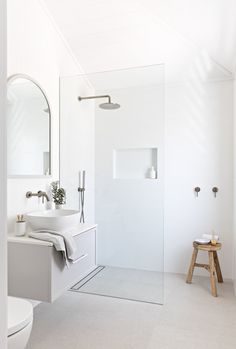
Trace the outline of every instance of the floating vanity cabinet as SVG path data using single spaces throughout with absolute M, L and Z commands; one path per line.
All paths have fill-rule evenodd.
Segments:
M 77 246 L 77 259 L 67 267 L 61 253 L 56 251 L 52 243 L 27 237 L 19 237 L 9 236 L 8 241 L 8 279 L 9 295 L 41 301 L 48 302 L 52 302 L 68 289 L 87 275 L 96 268 L 96 225 L 81 224 L 74 235 Z

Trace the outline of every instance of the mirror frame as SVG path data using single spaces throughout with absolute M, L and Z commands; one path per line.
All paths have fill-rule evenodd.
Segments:
M 20 78 L 23 79 L 28 80 L 37 86 L 43 95 L 47 103 L 49 112 L 49 155 L 50 153 L 49 162 L 50 174 L 48 175 L 9 175 L 7 172 L 7 178 L 51 178 L 52 176 L 52 133 L 51 135 L 52 129 L 52 117 L 50 104 L 47 96 L 45 91 L 44 90 L 40 85 L 37 80 L 34 79 L 30 76 L 26 74 L 17 73 L 19 74 L 10 75 L 7 79 L 7 91 L 10 84 L 11 83 L 15 80 Z

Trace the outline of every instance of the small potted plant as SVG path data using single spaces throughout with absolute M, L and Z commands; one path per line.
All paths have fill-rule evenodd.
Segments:
M 60 209 L 66 202 L 66 194 L 65 189 L 60 187 L 59 185 L 59 181 L 55 181 L 51 183 L 51 188 L 53 201 L 56 209 Z

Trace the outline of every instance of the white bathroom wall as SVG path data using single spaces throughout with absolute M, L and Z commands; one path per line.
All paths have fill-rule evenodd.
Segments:
M 7 349 L 7 261 L 6 220 L 7 197 L 6 188 L 7 181 L 6 178 L 6 126 L 5 115 L 6 93 L 6 54 L 6 0 L 0 0 L 0 193 L 1 191 L 0 200 L 0 219 L 1 223 L 0 228 L 0 349 Z
M 88 101 L 78 102 L 78 96 L 85 96 L 94 95 L 94 90 L 86 78 L 82 76 L 77 76 L 61 79 L 60 90 L 61 101 L 60 102 L 60 136 L 60 173 L 61 185 L 67 189 L 67 208 L 80 209 L 78 188 L 79 186 L 79 171 L 86 170 L 85 187 L 85 207 L 84 209 L 86 222 L 94 222 L 94 192 L 95 188 L 94 183 L 95 151 L 94 116 L 94 101 Z
M 59 75 L 76 74 L 82 71 L 71 54 L 70 50 L 41 1 L 39 0 L 10 0 L 7 2 L 8 8 L 8 76 L 18 73 L 28 74 L 39 82 L 45 91 L 48 97 L 52 112 L 52 178 L 43 179 L 41 178 L 32 179 L 28 178 L 8 179 L 8 221 L 9 231 L 13 230 L 14 217 L 18 213 L 36 209 L 42 206 L 36 198 L 28 200 L 25 197 L 25 193 L 29 190 L 34 191 L 45 190 L 53 179 L 58 179 L 59 175 Z
M 189 264 L 192 251 L 192 241 L 204 233 L 209 233 L 213 230 L 219 235 L 223 245 L 220 257 L 224 278 L 232 278 L 233 238 L 232 212 L 233 198 L 233 81 L 211 82 L 205 83 L 200 80 L 188 80 L 185 84 L 166 87 L 166 154 L 165 227 L 165 272 L 186 273 Z M 196 185 L 202 188 L 198 198 L 194 197 L 193 189 Z M 220 190 L 215 199 L 211 190 L 213 186 L 217 186 Z M 203 261 L 205 256 L 199 256 Z
M 233 277 L 235 294 L 236 296 L 236 80 L 234 80 L 233 85 L 234 83 L 233 94 L 233 98 L 234 126 L 233 131 L 234 129 L 234 150 L 233 148 L 234 157 L 233 164 L 234 162 L 233 180 L 234 196 L 233 215 L 233 222 L 234 244 L 233 273 Z

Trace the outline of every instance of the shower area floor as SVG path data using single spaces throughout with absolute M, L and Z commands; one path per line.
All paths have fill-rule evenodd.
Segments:
M 154 271 L 139 270 L 133 269 L 115 267 L 105 266 L 100 266 L 86 277 L 72 287 L 70 291 L 85 293 L 132 300 L 151 303 L 163 304 L 163 273 Z

